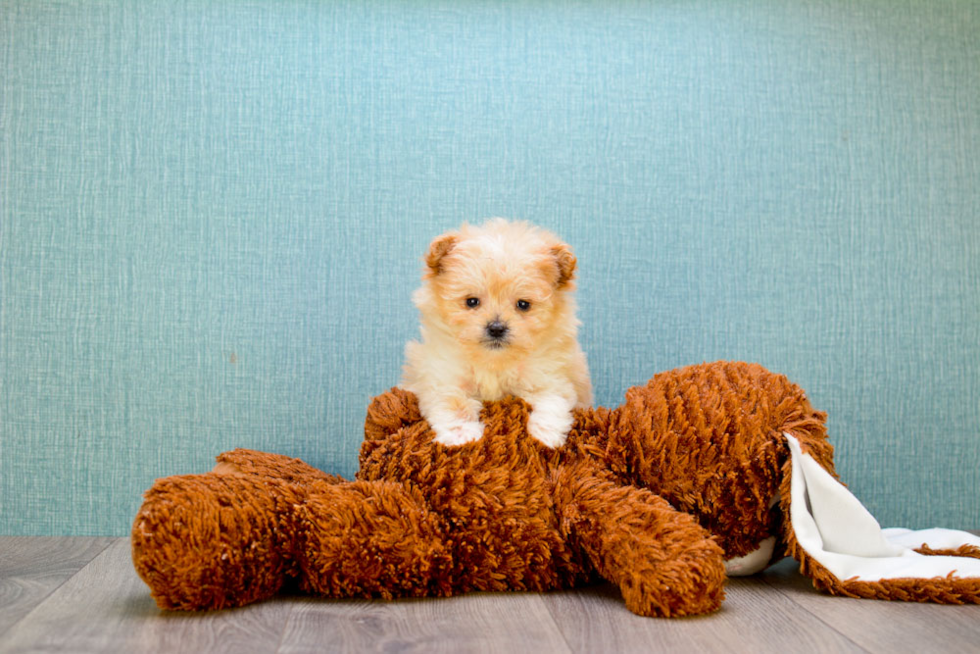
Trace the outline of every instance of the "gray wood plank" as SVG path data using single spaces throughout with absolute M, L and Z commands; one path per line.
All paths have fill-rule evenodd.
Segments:
M 830 596 L 814 589 L 810 581 L 798 573 L 796 561 L 787 558 L 759 575 L 759 579 L 778 592 L 797 608 L 816 617 L 868 651 L 890 653 L 935 651 L 952 652 L 980 652 L 980 605 L 944 605 L 857 599 Z
M 543 594 L 524 593 L 476 594 L 446 599 L 401 600 L 393 602 L 286 597 L 235 610 L 189 614 L 158 611 L 132 567 L 128 539 L 20 539 L 0 538 L 0 601 L 9 598 L 0 615 L 12 625 L 0 635 L 0 654 L 11 652 L 63 651 L 82 652 L 233 651 L 238 652 L 377 651 L 480 652 L 537 650 L 543 652 L 643 651 L 756 652 L 845 652 L 980 651 L 980 606 L 943 606 L 835 598 L 817 593 L 788 560 L 754 578 L 731 580 L 723 610 L 710 616 L 685 619 L 642 618 L 627 611 L 615 587 L 605 586 Z
M 657 651 L 680 652 L 718 652 L 724 654 L 739 652 L 862 652 L 861 647 L 814 617 L 794 607 L 756 578 L 731 579 L 726 588 L 726 599 L 720 611 L 706 616 L 664 619 L 638 616 L 628 611 L 617 588 L 611 585 L 553 593 L 547 596 L 545 602 L 574 652 L 646 652 Z
M 137 576 L 132 566 L 129 539 L 117 539 L 103 552 L 55 591 L 9 630 L 0 641 L 0 653 L 50 651 L 69 652 L 242 652 L 275 650 L 290 610 L 290 599 L 275 600 L 240 609 L 203 613 L 163 612 L 156 608 L 145 585 Z
M 568 652 L 569 648 L 538 593 L 477 593 L 450 598 L 435 598 L 383 601 L 309 599 L 295 607 L 283 636 L 279 654 L 298 654 L 308 652 L 416 652 L 435 653 L 504 652 L 508 654 L 519 651 Z
M 0 636 L 31 611 L 49 595 L 108 546 L 114 539 L 103 537 L 25 537 L 1 536 L 0 541 Z

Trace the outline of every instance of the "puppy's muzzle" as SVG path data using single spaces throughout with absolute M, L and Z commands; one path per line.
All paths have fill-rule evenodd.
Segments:
M 485 328 L 485 332 L 490 340 L 489 344 L 493 347 L 498 347 L 503 344 L 509 331 L 509 327 L 504 321 L 495 320 L 488 323 Z

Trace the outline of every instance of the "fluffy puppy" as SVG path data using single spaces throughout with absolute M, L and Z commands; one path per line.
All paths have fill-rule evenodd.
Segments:
M 479 420 L 482 403 L 511 395 L 525 399 L 532 407 L 528 425 L 529 434 L 550 448 L 562 445 L 572 424 L 572 408 L 591 405 L 592 392 L 586 358 L 578 343 L 573 284 L 576 260 L 568 246 L 550 233 L 527 223 L 494 219 L 479 227 L 467 225 L 434 239 L 424 258 L 423 284 L 412 297 L 421 314 L 421 340 L 408 342 L 401 386 L 418 396 L 421 412 L 436 434 L 435 440 L 445 445 L 459 445 L 482 438 L 483 427 Z

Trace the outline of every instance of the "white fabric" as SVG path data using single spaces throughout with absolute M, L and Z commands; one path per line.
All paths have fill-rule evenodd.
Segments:
M 759 543 L 759 547 L 755 550 L 741 557 L 736 557 L 725 561 L 725 568 L 727 576 L 748 576 L 756 573 L 766 568 L 771 561 L 776 541 L 776 537 L 773 536 L 765 539 Z
M 882 530 L 887 540 L 892 543 L 909 548 L 918 548 L 924 544 L 933 549 L 954 549 L 963 544 L 969 544 L 980 546 L 980 538 L 968 533 L 966 535 L 968 540 L 963 540 L 963 532 L 954 530 L 935 528 L 915 531 L 903 528 L 887 528 Z
M 922 555 L 912 550 L 924 543 L 935 549 L 955 548 L 965 543 L 980 547 L 980 538 L 966 532 L 943 529 L 913 531 L 906 529 L 883 529 L 857 498 L 838 482 L 812 457 L 803 453 L 799 443 L 791 434 L 785 433 L 792 455 L 791 501 L 790 518 L 799 545 L 814 559 L 840 580 L 880 581 L 885 579 L 945 577 L 951 573 L 959 578 L 980 578 L 980 559 L 964 557 Z

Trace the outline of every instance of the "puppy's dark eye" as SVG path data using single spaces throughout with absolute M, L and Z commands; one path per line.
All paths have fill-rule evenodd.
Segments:
M 518 300 L 516 305 L 519 310 L 523 312 L 527 311 L 531 308 L 531 304 L 528 300 Z
M 480 299 L 475 297 L 468 297 L 465 302 L 468 308 L 477 308 L 480 304 Z

